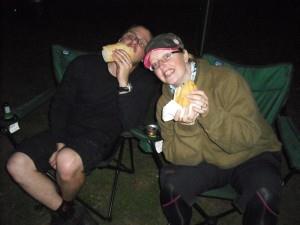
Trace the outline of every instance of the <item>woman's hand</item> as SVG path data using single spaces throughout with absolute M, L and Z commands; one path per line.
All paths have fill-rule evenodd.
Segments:
M 175 115 L 174 120 L 175 121 L 179 122 L 185 125 L 192 125 L 194 124 L 196 119 L 199 115 L 199 113 L 194 110 L 192 105 L 190 105 L 188 106 L 178 110 Z
M 190 103 L 190 104 L 195 112 L 199 113 L 202 117 L 206 117 L 208 115 L 209 111 L 209 103 L 208 98 L 204 91 L 200 90 L 195 90 L 191 92 L 187 97 L 189 99 Z

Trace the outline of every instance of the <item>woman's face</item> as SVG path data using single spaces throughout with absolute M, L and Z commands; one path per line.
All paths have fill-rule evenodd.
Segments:
M 159 49 L 152 52 L 149 59 L 150 60 L 151 70 L 153 70 L 157 77 L 164 83 L 170 84 L 176 86 L 177 86 L 181 85 L 184 81 L 188 79 L 189 75 L 188 66 L 188 54 L 186 50 L 181 51 L 177 50 L 171 50 Z

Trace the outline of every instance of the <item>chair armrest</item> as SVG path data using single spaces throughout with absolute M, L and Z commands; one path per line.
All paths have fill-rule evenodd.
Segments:
M 130 130 L 130 131 L 134 137 L 138 139 L 139 141 L 144 140 L 148 140 L 148 138 L 146 134 L 145 133 L 142 128 L 134 128 Z
M 45 91 L 34 97 L 32 99 L 25 103 L 15 108 L 14 113 L 17 115 L 18 119 L 22 119 L 30 113 L 36 109 L 44 103 L 48 101 L 53 96 L 55 92 L 55 88 L 50 88 Z
M 131 129 L 130 131 L 134 137 L 138 140 L 139 144 L 138 144 L 141 150 L 145 153 L 152 153 L 152 151 L 151 144 L 150 144 L 148 136 L 145 133 L 142 128 L 133 128 L 135 129 Z
M 286 154 L 288 161 L 290 167 L 294 169 L 300 169 L 300 132 L 295 126 L 292 121 L 290 117 L 284 116 L 279 116 L 277 120 L 277 125 L 279 133 L 283 146 L 284 153 Z

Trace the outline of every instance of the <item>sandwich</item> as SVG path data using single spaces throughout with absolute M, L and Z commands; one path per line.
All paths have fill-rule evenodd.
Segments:
M 131 59 L 134 53 L 134 52 L 132 48 L 127 46 L 126 44 L 119 42 L 118 43 L 107 45 L 102 47 L 102 55 L 104 59 L 105 62 L 112 62 L 114 61 L 112 57 L 113 51 L 117 49 L 121 49 L 127 52 Z
M 197 89 L 197 87 L 194 82 L 195 81 L 189 80 L 182 85 L 176 88 L 174 95 L 174 99 L 176 103 L 177 103 L 183 107 L 185 107 L 189 105 L 190 103 L 187 97 L 186 96 L 192 91 Z

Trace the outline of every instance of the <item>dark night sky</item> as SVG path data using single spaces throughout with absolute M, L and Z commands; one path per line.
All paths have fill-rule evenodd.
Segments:
M 298 39 L 300 10 L 298 0 L 211 0 L 209 23 L 204 52 L 210 52 L 243 63 L 257 64 L 284 61 L 290 61 L 299 65 L 299 48 L 300 44 Z M 68 25 L 68 29 L 76 31 L 80 27 L 76 24 L 85 24 L 91 28 L 91 32 L 98 32 L 101 42 L 106 42 L 132 24 L 141 23 L 149 27 L 155 34 L 163 32 L 173 32 L 181 36 L 189 50 L 196 55 L 199 53 L 201 36 L 201 30 L 205 8 L 205 0 L 151 0 L 147 1 L 135 0 L 109 0 L 105 1 L 101 0 L 74 1 L 68 0 L 42 0 L 45 6 L 42 19 L 45 26 L 37 26 L 36 29 L 44 29 L 48 26 L 57 26 L 58 30 Z M 2 0 L 3 5 L 1 14 L 9 18 L 13 17 L 13 8 L 18 9 L 15 18 L 21 20 L 33 20 L 32 7 L 27 3 L 34 0 Z
M 279 49 L 272 49 L 274 60 L 279 60 L 285 57 L 289 58 L 288 52 L 295 56 L 295 49 L 297 38 L 297 30 L 299 30 L 299 17 L 300 13 L 298 0 L 230 0 L 211 0 L 210 20 L 208 30 L 206 51 L 212 51 L 218 53 L 223 50 L 229 53 L 231 48 L 234 53 L 240 51 L 239 55 L 244 57 L 246 51 L 254 51 L 253 53 L 261 54 L 262 49 L 275 48 Z M 197 52 L 199 48 L 199 41 L 205 6 L 205 1 L 197 0 L 153 0 L 149 1 L 133 0 L 128 1 L 114 0 L 105 1 L 101 0 L 78 1 L 64 0 L 44 0 L 45 4 L 45 15 L 53 20 L 59 21 L 73 20 L 75 23 L 84 21 L 90 25 L 94 23 L 97 27 L 97 21 L 104 19 L 106 23 L 98 23 L 100 30 L 109 29 L 109 26 L 115 26 L 122 30 L 129 25 L 135 23 L 143 23 L 151 28 L 155 33 L 166 32 L 174 32 L 181 35 L 190 50 Z M 23 3 L 33 1 L 31 0 L 1 0 L 11 7 L 15 5 L 19 7 L 18 13 L 24 17 L 31 15 L 28 4 Z M 253 62 L 246 57 L 245 59 L 251 63 Z

